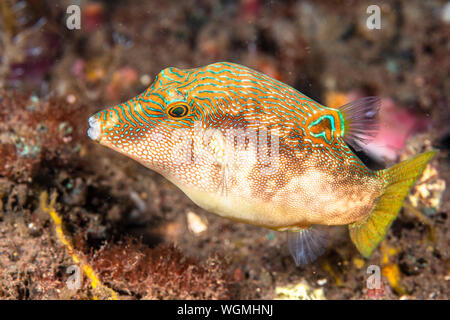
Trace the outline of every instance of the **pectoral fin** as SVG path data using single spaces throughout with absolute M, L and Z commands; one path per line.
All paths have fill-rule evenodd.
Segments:
M 315 227 L 307 227 L 303 228 L 291 228 L 287 230 L 287 241 L 290 252 L 294 259 L 297 266 L 304 264 L 308 264 L 312 262 L 325 252 L 328 240 L 327 239 L 327 233 L 322 229 Z

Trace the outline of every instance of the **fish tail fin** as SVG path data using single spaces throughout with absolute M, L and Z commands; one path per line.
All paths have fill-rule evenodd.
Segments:
M 408 194 L 412 186 L 424 170 L 428 163 L 436 153 L 436 151 L 431 151 L 420 154 L 411 159 L 402 162 L 390 168 L 383 170 L 381 174 L 387 182 L 383 193 L 378 199 L 373 210 L 364 221 L 354 223 L 349 225 L 350 236 L 353 242 L 361 254 L 365 257 L 369 257 L 384 237 L 393 222 L 397 216 L 403 204 L 405 198 Z

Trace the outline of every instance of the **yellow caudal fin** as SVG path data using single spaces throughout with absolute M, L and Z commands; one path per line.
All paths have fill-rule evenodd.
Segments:
M 411 159 L 402 162 L 390 168 L 383 170 L 382 175 L 386 181 L 384 192 L 378 199 L 373 210 L 368 217 L 364 221 L 355 223 L 349 225 L 350 236 L 353 242 L 361 254 L 365 257 L 369 257 L 377 246 L 385 236 L 392 223 L 395 219 L 403 204 L 405 198 L 409 193 L 412 186 L 424 170 L 426 166 L 436 153 L 436 151 L 430 151 L 421 154 Z

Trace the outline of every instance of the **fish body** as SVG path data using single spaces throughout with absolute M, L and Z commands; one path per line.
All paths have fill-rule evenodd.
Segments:
M 386 228 L 372 223 L 367 227 L 368 220 L 395 179 L 402 179 L 391 170 L 373 171 L 366 167 L 348 145 L 358 148 L 375 133 L 379 98 L 367 98 L 337 109 L 326 107 L 287 85 L 249 68 L 228 62 L 221 62 L 194 69 L 167 68 L 160 72 L 151 86 L 135 98 L 100 112 L 90 118 L 89 136 L 100 143 L 127 155 L 166 177 L 202 208 L 226 218 L 281 231 L 288 230 L 288 243 L 297 264 L 310 262 L 324 250 L 324 233 L 310 227 L 320 225 L 349 225 L 352 239 L 363 254 L 370 254 L 383 236 Z M 401 196 L 406 196 L 410 186 L 432 156 L 430 153 L 414 167 Z M 390 224 L 400 208 L 395 207 L 386 221 Z M 366 230 L 371 227 L 375 230 L 368 237 Z M 407 177 L 402 168 L 400 174 Z

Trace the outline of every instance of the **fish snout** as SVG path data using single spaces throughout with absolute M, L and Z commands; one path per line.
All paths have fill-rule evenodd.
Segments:
M 88 136 L 93 140 L 94 140 L 98 141 L 101 133 L 101 127 L 100 120 L 95 116 L 91 116 L 88 121 L 90 127 L 87 132 Z

